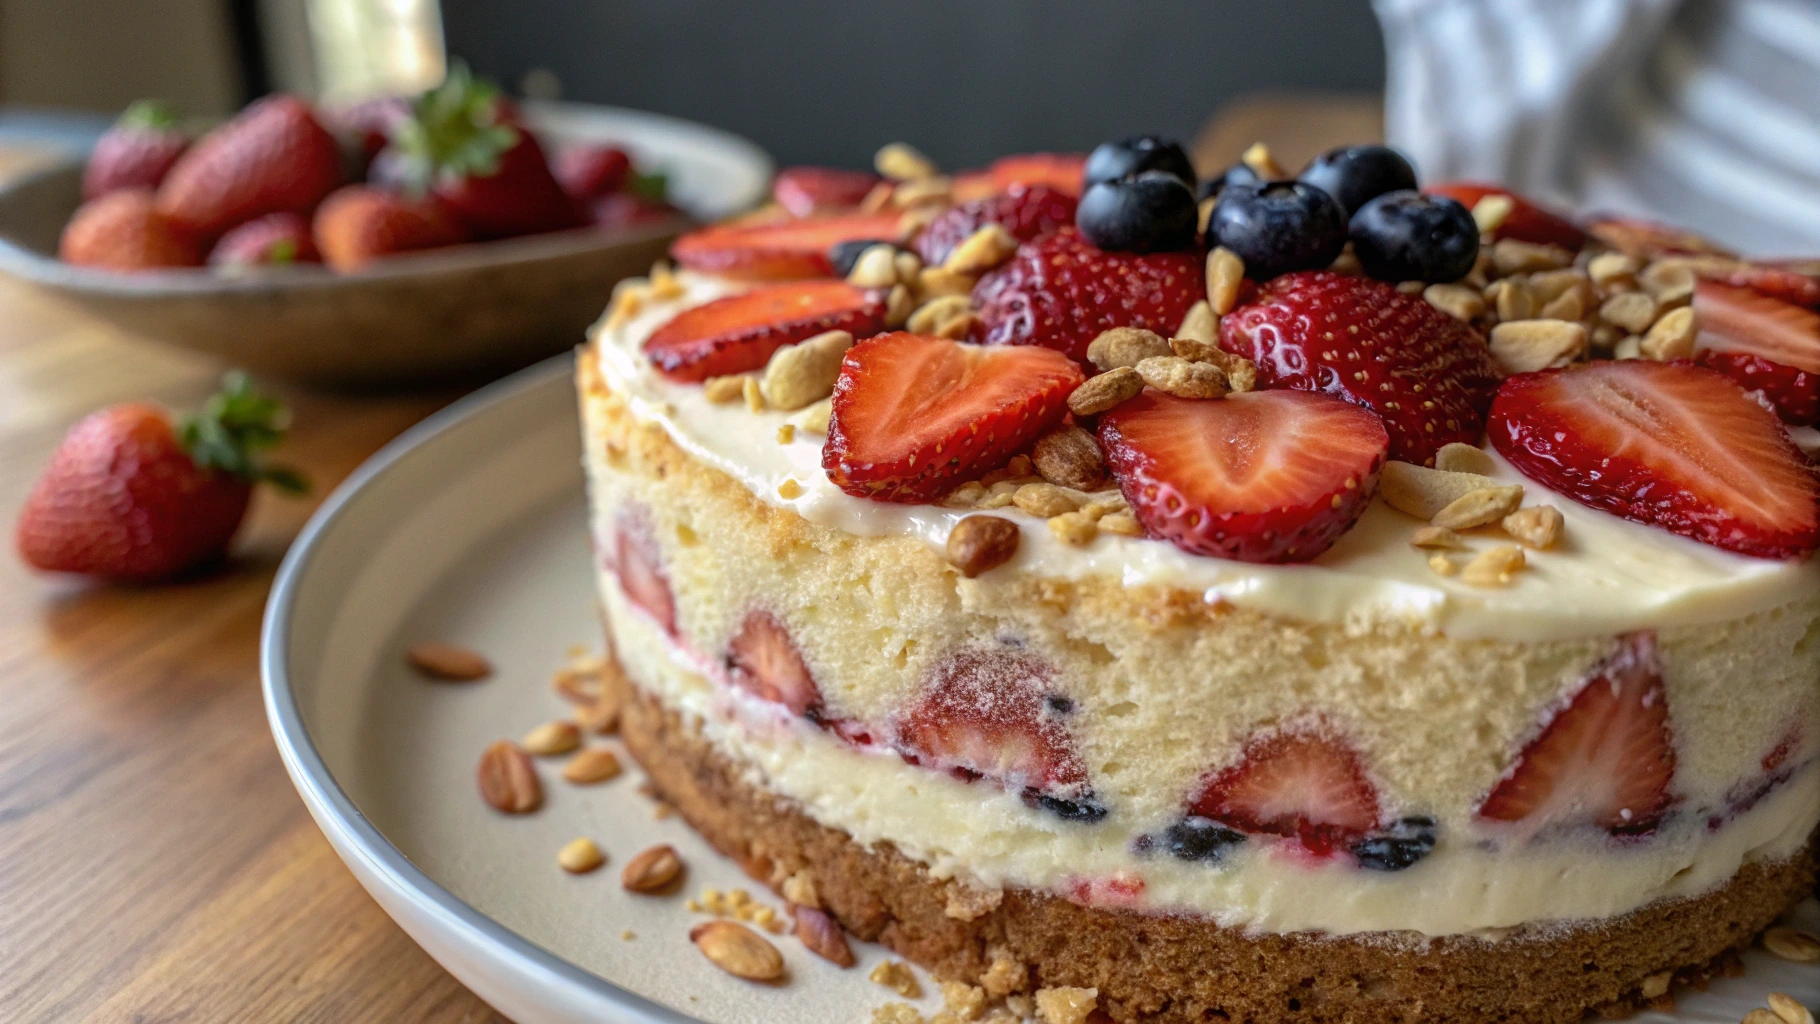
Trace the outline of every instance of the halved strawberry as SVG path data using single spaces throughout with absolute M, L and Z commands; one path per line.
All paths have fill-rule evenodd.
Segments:
M 1491 409 L 1490 433 L 1495 449 L 1527 476 L 1588 506 L 1749 556 L 1786 559 L 1804 557 L 1820 545 L 1820 482 L 1777 418 L 1726 378 L 1692 363 L 1595 362 L 1584 367 L 1516 375 L 1505 382 Z
M 1166 539 L 1190 553 L 1254 562 L 1307 561 L 1326 551 L 1368 507 L 1389 445 L 1388 433 L 1372 412 L 1328 396 L 1296 391 L 1269 391 L 1235 394 L 1221 400 L 1189 400 L 1147 390 L 1102 416 L 1098 430 L 1102 451 L 1136 517 L 1151 535 Z
M 868 337 L 882 328 L 885 310 L 882 294 L 860 289 L 838 280 L 814 280 L 779 284 L 721 298 L 684 311 L 657 329 L 643 344 L 643 350 L 660 373 L 674 381 L 699 382 L 709 377 L 761 370 L 778 349 L 829 330 L 846 330 L 858 337 Z
M 648 514 L 641 506 L 628 506 L 619 516 L 616 527 L 612 566 L 618 577 L 621 588 L 629 600 L 643 610 L 668 634 L 675 637 L 677 630 L 675 602 L 662 564 L 660 552 Z
M 782 623 L 768 611 L 754 609 L 746 615 L 737 634 L 729 641 L 726 662 L 729 677 L 734 684 L 762 699 L 783 705 L 796 715 L 807 715 L 821 706 L 821 696 L 811 673 L 795 643 Z
M 837 243 L 863 239 L 898 240 L 901 236 L 897 213 L 824 216 L 712 226 L 685 234 L 673 244 L 671 253 L 682 266 L 744 280 L 780 280 L 832 276 L 834 272 L 828 250 Z
M 991 197 L 962 203 L 942 213 L 914 238 L 913 247 L 925 263 L 933 265 L 944 262 L 953 249 L 979 229 L 991 224 L 1000 225 L 1019 242 L 1027 242 L 1073 224 L 1077 202 L 1074 196 L 1046 186 L 1019 184 Z
M 1703 280 L 1697 282 L 1693 304 L 1698 328 L 1696 361 L 1720 372 L 1748 391 L 1761 391 L 1785 422 L 1808 426 L 1820 418 L 1820 313 L 1749 289 Z
M 1668 255 L 1703 255 L 1731 257 L 1731 251 L 1696 233 L 1658 222 L 1627 216 L 1605 215 L 1591 218 L 1587 231 L 1596 239 L 1637 259 L 1645 261 Z
M 1318 855 L 1345 848 L 1378 826 L 1383 815 L 1375 788 L 1368 781 L 1358 755 L 1345 742 L 1316 728 L 1277 730 L 1249 741 L 1236 763 L 1210 776 L 1190 804 L 1189 813 L 1230 827 L 1244 833 L 1293 837 Z
M 773 183 L 773 197 L 778 204 L 795 216 L 806 217 L 818 212 L 857 206 L 882 179 L 869 172 L 814 166 L 791 166 L 778 172 Z
M 1668 721 L 1668 712 L 1653 633 L 1636 633 L 1620 638 L 1616 651 L 1592 669 L 1566 705 L 1556 712 L 1518 756 L 1481 805 L 1477 815 L 1491 821 L 1521 823 L 1523 836 L 1532 836 L 1550 827 L 1593 826 L 1621 835 L 1652 830 L 1670 801 L 1669 790 L 1676 762 Z
M 1064 418 L 1067 397 L 1084 379 L 1077 366 L 1061 354 L 1041 348 L 985 347 L 896 331 L 858 343 L 847 351 L 833 394 L 831 419 L 822 459 L 828 478 L 847 493 L 876 500 L 913 503 L 932 501 L 961 483 L 997 467 Z
M 893 744 L 907 762 L 954 774 L 966 780 L 984 779 L 1023 796 L 1025 802 L 1073 820 L 1097 820 L 1107 812 L 1093 797 L 1085 765 L 1075 748 L 1066 723 L 1074 707 L 1068 699 L 1053 694 L 1053 672 L 1046 662 L 1016 650 L 962 649 L 939 662 L 914 703 L 900 715 L 895 727 Z
M 1382 418 L 1391 436 L 1390 458 L 1421 464 L 1429 463 L 1441 446 L 1456 442 L 1476 445 L 1482 436 L 1486 412 L 1500 379 L 1482 335 L 1416 296 L 1405 295 L 1387 283 L 1322 270 L 1283 274 L 1263 284 L 1251 300 L 1220 321 L 1220 346 L 1257 364 L 1259 385 L 1323 392 L 1371 409 Z
M 1030 153 L 1005 156 L 996 160 L 988 167 L 987 172 L 1001 191 L 1010 189 L 1014 185 L 1042 185 L 1075 197 L 1079 196 L 1082 190 L 1085 155 L 1076 153 Z
M 1486 195 L 1501 195 L 1509 197 L 1513 203 L 1513 209 L 1493 235 L 1497 238 L 1507 238 L 1539 244 L 1556 245 L 1575 250 L 1585 245 L 1587 233 L 1570 221 L 1499 185 L 1464 181 L 1426 185 L 1422 191 L 1455 199 L 1470 210 Z

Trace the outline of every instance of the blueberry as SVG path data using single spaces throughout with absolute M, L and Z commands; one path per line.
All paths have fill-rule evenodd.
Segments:
M 1436 824 L 1433 819 L 1421 816 L 1403 818 L 1388 829 L 1361 840 L 1352 847 L 1352 852 L 1362 868 L 1381 871 L 1399 871 L 1410 867 L 1428 855 L 1436 845 Z
M 1246 841 L 1244 835 L 1199 816 L 1187 818 L 1169 827 L 1164 834 L 1164 843 L 1171 856 L 1188 861 L 1219 862 L 1231 849 Z
M 1346 217 L 1338 202 L 1325 192 L 1298 181 L 1285 181 L 1256 185 L 1236 184 L 1226 187 L 1215 204 L 1207 226 L 1209 244 L 1223 246 L 1243 258 L 1247 277 L 1260 281 L 1291 271 L 1327 268 L 1340 253 L 1346 241 Z
M 1211 198 L 1217 198 L 1226 187 L 1233 185 L 1260 185 L 1264 183 L 1264 179 L 1248 165 L 1241 162 L 1233 164 L 1217 175 L 1201 182 L 1197 192 L 1197 199 L 1203 202 Z
M 864 251 L 872 246 L 882 244 L 891 245 L 892 243 L 884 239 L 856 239 L 836 243 L 830 249 L 828 255 L 837 276 L 844 278 L 851 273 L 854 265 Z
M 1102 250 L 1141 253 L 1187 249 L 1194 244 L 1199 210 L 1191 190 L 1182 180 L 1164 171 L 1142 171 L 1133 177 L 1097 183 L 1085 192 L 1076 211 L 1076 224 L 1084 238 Z
M 1380 195 L 1366 203 L 1350 218 L 1349 233 L 1361 265 L 1369 276 L 1393 282 L 1409 280 L 1448 282 L 1460 279 L 1472 270 L 1479 248 L 1479 230 L 1468 208 L 1451 198 L 1427 195 L 1413 190 L 1401 190 Z
M 1349 216 L 1374 197 L 1392 191 L 1418 188 L 1415 172 L 1407 160 L 1394 150 L 1380 145 L 1355 145 L 1330 150 L 1311 161 L 1299 175 L 1299 180 L 1327 192 L 1336 198 Z
M 1088 823 L 1096 822 L 1104 818 L 1108 812 L 1104 806 L 1096 801 L 1090 793 L 1077 800 L 1064 799 L 1043 793 L 1032 786 L 1023 790 L 1022 799 L 1027 805 L 1048 811 L 1066 820 Z
M 1180 144 L 1173 140 L 1147 135 L 1102 144 L 1094 149 L 1087 158 L 1083 171 L 1083 190 L 1099 183 L 1137 175 L 1142 172 L 1156 170 L 1173 175 L 1193 189 L 1197 179 L 1191 163 Z

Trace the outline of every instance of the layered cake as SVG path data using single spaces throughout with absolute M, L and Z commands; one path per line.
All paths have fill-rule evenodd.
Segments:
M 1116 1021 L 1568 1021 L 1662 1002 L 1683 982 L 1701 982 L 1813 887 L 1820 804 L 1820 489 L 1808 454 L 1820 405 L 1820 285 L 1807 266 L 1750 261 L 1651 223 L 1568 219 L 1497 187 L 1456 183 L 1420 188 L 1407 162 L 1381 146 L 1336 149 L 1291 178 L 1259 148 L 1213 179 L 1200 179 L 1175 143 L 1140 137 L 1078 157 L 1036 154 L 949 176 L 901 145 L 880 152 L 878 178 L 802 169 L 779 180 L 777 207 L 679 239 L 675 262 L 622 287 L 579 358 L 593 536 L 627 746 L 684 818 L 754 875 L 946 978 L 1001 994 L 1068 986 Z

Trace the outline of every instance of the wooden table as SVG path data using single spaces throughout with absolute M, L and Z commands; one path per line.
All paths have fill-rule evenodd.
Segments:
M 289 784 L 266 728 L 256 658 L 262 609 L 276 566 L 318 499 L 379 446 L 453 396 L 356 399 L 284 391 L 296 420 L 282 458 L 308 472 L 316 488 L 308 501 L 261 494 L 226 570 L 202 580 L 158 588 L 120 589 L 35 577 L 10 552 L 14 520 L 33 479 L 70 423 L 116 400 L 147 399 L 188 407 L 212 390 L 219 366 L 142 342 L 11 281 L 0 282 L 0 577 L 0 1020 L 20 1024 L 116 1021 L 137 1024 L 417 1024 L 466 1024 L 503 1019 L 432 962 L 365 895 L 322 838 Z M 1325 144 L 1376 135 L 1371 104 L 1269 100 L 1232 107 L 1196 143 L 1204 167 L 1227 164 L 1252 140 L 1264 137 L 1292 167 Z M 32 158 L 0 152 L 0 177 Z

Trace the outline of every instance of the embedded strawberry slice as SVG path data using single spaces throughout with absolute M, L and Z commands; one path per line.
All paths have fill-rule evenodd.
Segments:
M 1618 216 L 1593 217 L 1587 231 L 1599 241 L 1644 262 L 1667 255 L 1700 255 L 1729 257 L 1734 254 L 1705 237 L 1681 228 L 1639 218 Z
M 1102 416 L 1098 434 L 1106 459 L 1136 517 L 1151 535 L 1166 539 L 1190 553 L 1254 562 L 1307 561 L 1326 551 L 1368 507 L 1390 440 L 1382 422 L 1372 412 L 1328 396 L 1295 391 L 1237 393 L 1221 400 L 1189 400 L 1147 390 Z
M 994 161 L 986 171 L 1000 190 L 1007 190 L 1016 185 L 1043 185 L 1076 198 L 1082 193 L 1083 173 L 1086 157 L 1076 153 L 1032 153 L 1006 156 Z
M 1804 557 L 1820 545 L 1820 483 L 1776 416 L 1719 374 L 1691 364 L 1631 360 L 1517 375 L 1505 382 L 1492 407 L 1489 432 L 1496 450 L 1527 476 L 1586 505 L 1748 556 L 1785 559 Z
M 1224 824 L 1245 833 L 1295 837 L 1312 852 L 1323 855 L 1345 847 L 1378 826 L 1382 815 L 1376 791 L 1366 777 L 1357 754 L 1342 740 L 1313 731 L 1285 730 L 1250 740 L 1237 762 L 1208 778 L 1191 804 L 1189 814 Z
M 1034 348 L 991 348 L 895 331 L 858 343 L 847 352 L 833 394 L 832 413 L 822 462 L 829 479 L 850 495 L 912 504 L 934 500 L 964 481 L 995 468 L 1063 419 L 1067 395 L 1084 380 L 1077 366 L 1056 352 Z
M 982 277 L 972 293 L 983 325 L 975 338 L 989 344 L 1040 345 L 1059 351 L 1084 364 L 1088 345 L 1099 333 L 1114 327 L 1138 327 L 1171 336 L 1189 309 L 1206 294 L 1203 260 L 1196 252 L 1142 253 L 1105 252 L 1083 239 L 1075 228 L 1068 226 L 1020 246 L 1009 262 Z
M 783 705 L 796 715 L 807 715 L 821 706 L 821 697 L 812 675 L 796 645 L 781 622 L 768 611 L 754 610 L 746 615 L 737 634 L 729 642 L 726 663 L 729 677 L 734 684 L 763 700 Z
M 1820 313 L 1751 289 L 1702 280 L 1696 283 L 1694 306 L 1698 328 L 1696 361 L 1723 374 L 1748 391 L 1760 391 L 1786 423 L 1810 425 L 1820 418 Z
M 1621 637 L 1616 651 L 1588 673 L 1587 680 L 1523 750 L 1478 809 L 1479 816 L 1487 820 L 1522 824 L 1525 837 L 1552 827 L 1587 825 L 1626 835 L 1653 829 L 1667 805 L 1676 760 L 1668 724 L 1668 712 L 1653 633 L 1639 633 Z
M 832 276 L 834 272 L 828 250 L 837 243 L 865 239 L 895 240 L 901 237 L 896 214 L 866 215 L 856 214 L 710 226 L 684 235 L 672 245 L 672 255 L 683 267 L 745 280 L 780 280 Z
M 1371 409 L 1382 418 L 1391 438 L 1390 458 L 1426 465 L 1446 443 L 1478 444 L 1499 377 L 1483 337 L 1466 324 L 1384 282 L 1319 270 L 1284 274 L 1264 284 L 1250 302 L 1220 320 L 1220 346 L 1257 364 L 1260 386 L 1323 392 Z
M 675 602 L 661 560 L 661 556 L 648 515 L 641 507 L 630 507 L 621 513 L 616 530 L 613 564 L 622 590 L 630 601 L 642 609 L 668 634 L 675 637 L 677 630 Z
M 808 217 L 817 212 L 856 206 L 882 179 L 869 172 L 814 166 L 792 166 L 778 172 L 773 183 L 773 197 L 779 205 L 797 217 Z
M 1556 245 L 1575 250 L 1582 248 L 1587 240 L 1587 233 L 1570 221 L 1499 185 L 1462 181 L 1426 185 L 1422 191 L 1452 198 L 1470 210 L 1486 195 L 1502 195 L 1512 200 L 1513 209 L 1493 234 L 1494 238 L 1507 238 L 1539 244 Z
M 953 249 L 979 229 L 991 224 L 1000 225 L 1019 242 L 1027 242 L 1073 224 L 1077 203 L 1075 197 L 1046 186 L 1019 184 L 1002 193 L 958 205 L 941 214 L 914 239 L 913 246 L 925 263 L 933 265 L 944 262 Z
M 882 329 L 885 309 L 881 294 L 856 288 L 837 279 L 782 283 L 718 299 L 684 311 L 657 329 L 642 347 L 660 373 L 675 381 L 700 382 L 708 377 L 762 370 L 776 350 L 829 330 L 845 330 L 860 338 Z
M 964 648 L 939 663 L 916 700 L 900 717 L 895 727 L 894 744 L 907 762 L 954 774 L 968 781 L 983 779 L 1022 795 L 1025 802 L 1072 820 L 1097 820 L 1107 812 L 1093 798 L 1085 765 L 1074 746 L 1065 721 L 1073 711 L 1072 702 L 1053 693 L 1052 669 L 1038 658 L 1015 651 Z

